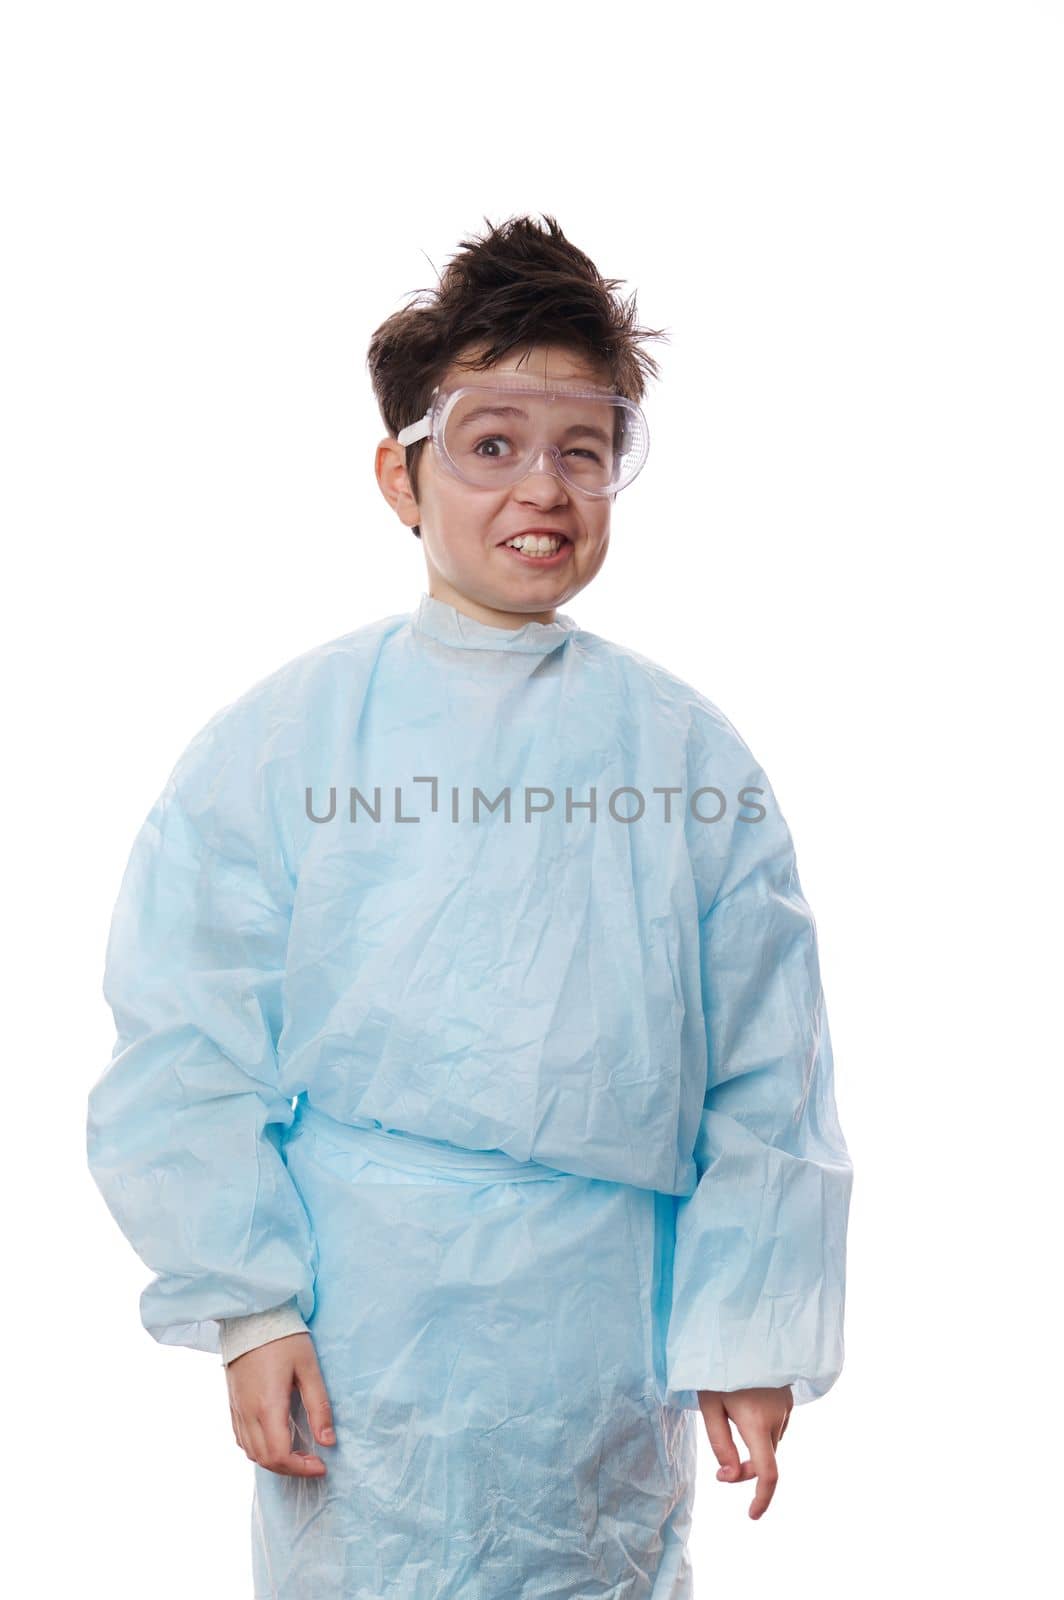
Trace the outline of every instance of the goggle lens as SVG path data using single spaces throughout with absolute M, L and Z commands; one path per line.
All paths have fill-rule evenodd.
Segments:
M 630 482 L 642 465 L 646 454 L 646 431 L 639 408 L 621 397 L 509 392 L 480 387 L 456 392 L 445 405 L 439 442 L 455 470 L 468 483 L 485 487 L 503 487 L 525 476 L 543 450 L 549 451 L 557 471 L 574 486 L 592 494 L 613 494 Z

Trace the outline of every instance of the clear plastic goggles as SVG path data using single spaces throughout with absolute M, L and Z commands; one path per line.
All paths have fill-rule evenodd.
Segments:
M 612 497 L 632 482 L 646 462 L 649 446 L 648 426 L 640 406 L 628 398 L 577 380 L 555 380 L 546 387 L 541 379 L 508 373 L 507 378 L 443 391 L 437 387 L 425 417 L 399 431 L 396 441 L 404 447 L 428 436 L 442 465 L 461 481 L 478 488 L 505 488 L 523 479 L 532 469 L 553 472 L 569 486 L 591 497 Z

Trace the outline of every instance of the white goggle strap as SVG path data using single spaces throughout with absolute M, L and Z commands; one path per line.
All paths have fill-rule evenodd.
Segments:
M 397 435 L 397 441 L 400 445 L 407 446 L 429 435 L 431 428 L 431 419 L 440 387 L 437 383 L 432 392 L 429 407 L 422 419 L 403 428 Z
M 403 428 L 397 435 L 397 441 L 400 445 L 407 446 L 427 436 L 430 430 L 431 410 L 422 419 Z

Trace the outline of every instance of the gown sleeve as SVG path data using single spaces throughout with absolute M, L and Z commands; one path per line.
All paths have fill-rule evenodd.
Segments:
M 291 910 L 291 888 L 279 842 L 273 834 L 259 763 L 244 759 L 239 736 L 214 719 L 181 759 L 133 842 L 112 918 L 105 961 L 104 992 L 118 1028 L 111 1060 L 88 1095 L 87 1154 L 91 1173 L 121 1231 L 155 1276 L 140 1297 L 141 1321 L 158 1343 L 222 1353 L 220 1323 L 292 1303 L 302 1320 L 313 1314 L 317 1249 L 308 1215 L 283 1158 L 281 1137 L 294 1118 L 293 1101 L 280 1088 L 277 1051 Z
M 815 924 L 801 889 L 790 832 L 772 801 L 763 821 L 735 825 L 736 848 L 719 890 L 700 922 L 700 958 L 709 1066 L 695 1148 L 697 1187 L 677 1202 L 672 1306 L 666 1345 L 669 1388 L 695 1391 L 790 1385 L 795 1404 L 821 1398 L 840 1375 L 844 1353 L 845 1249 L 853 1170 L 836 1110 L 832 1051 L 820 975 Z

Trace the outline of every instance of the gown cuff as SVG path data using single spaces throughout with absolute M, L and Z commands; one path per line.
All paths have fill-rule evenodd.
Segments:
M 219 1332 L 223 1366 L 227 1365 L 241 1355 L 263 1344 L 297 1333 L 310 1331 L 296 1306 L 294 1297 L 281 1306 L 244 1316 L 219 1320 Z

